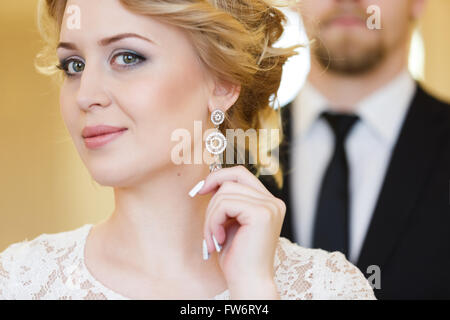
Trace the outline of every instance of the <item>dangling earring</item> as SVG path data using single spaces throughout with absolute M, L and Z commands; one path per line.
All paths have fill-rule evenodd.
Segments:
M 206 141 L 206 147 L 208 151 L 214 155 L 214 162 L 209 166 L 210 172 L 215 171 L 222 168 L 222 166 L 219 157 L 224 151 L 227 145 L 227 141 L 225 137 L 219 130 L 219 126 L 223 123 L 225 116 L 224 112 L 219 109 L 215 109 L 211 114 L 210 118 L 215 127 L 216 130 L 207 136 Z

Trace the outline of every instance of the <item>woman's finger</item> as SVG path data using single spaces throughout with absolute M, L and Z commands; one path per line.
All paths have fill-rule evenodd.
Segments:
M 264 193 L 264 194 L 257 190 L 249 186 L 232 181 L 226 181 L 221 184 L 216 192 L 210 200 L 208 205 L 207 210 L 212 206 L 218 194 L 223 193 L 238 194 L 250 196 L 263 200 L 267 199 L 268 195 Z
M 259 197 L 255 197 L 249 194 L 244 195 L 239 193 L 227 192 L 220 192 L 223 190 L 219 190 L 213 197 L 210 202 L 206 211 L 205 220 L 205 225 L 209 225 L 211 218 L 216 212 L 218 203 L 223 201 L 227 201 L 227 199 L 231 199 L 242 200 L 244 201 L 248 199 L 252 203 L 256 206 L 262 205 L 268 207 L 274 212 L 283 210 L 275 201 L 267 197 L 263 198 Z M 216 237 L 217 240 L 217 234 Z
M 212 198 L 211 198 L 206 210 L 207 214 L 205 218 L 208 219 L 208 212 L 210 212 L 210 208 L 213 206 L 220 194 L 237 194 L 252 197 L 259 200 L 263 201 L 272 206 L 276 206 L 276 209 L 285 212 L 285 203 L 281 199 L 277 198 L 270 193 L 268 195 L 264 193 L 264 194 L 253 188 L 233 181 L 224 181 L 221 185 L 217 191 Z
M 215 209 L 210 209 L 215 206 L 218 201 L 224 197 L 222 196 L 227 194 L 231 197 L 234 195 L 245 196 L 254 198 L 256 200 L 263 201 L 266 205 L 271 207 L 274 210 L 283 210 L 282 208 L 284 205 L 280 199 L 276 198 L 272 195 L 263 194 L 257 190 L 251 187 L 236 182 L 230 181 L 226 181 L 221 184 L 219 188 L 212 198 L 211 198 L 206 210 L 205 220 L 205 224 L 208 224 L 209 218 L 213 213 Z M 214 232 L 217 241 L 218 235 L 221 239 L 223 231 L 220 227 L 217 231 L 217 236 Z M 208 246 L 209 240 L 207 240 L 207 247 Z
M 222 197 L 223 194 L 228 194 L 231 196 L 234 194 L 238 194 L 242 196 L 252 197 L 261 201 L 267 201 L 268 196 L 259 192 L 253 188 L 247 186 L 236 182 L 230 181 L 225 181 L 219 188 L 215 194 L 211 198 L 206 209 L 205 220 L 205 225 L 207 225 L 210 218 L 215 209 L 211 210 Z M 222 228 L 219 228 L 214 234 L 217 241 L 222 242 L 222 241 L 217 240 L 219 236 L 220 239 L 224 238 Z M 207 247 L 210 241 L 206 237 L 207 241 Z
M 267 220 L 280 219 L 282 224 L 284 217 L 283 206 L 278 198 L 267 198 L 264 200 L 252 196 L 229 193 L 217 193 L 207 213 L 205 224 L 204 236 L 207 242 L 208 251 L 211 252 L 215 250 L 214 243 L 212 239 L 213 234 L 220 245 L 225 241 L 226 237 L 224 225 L 227 220 L 235 218 L 241 225 L 246 225 L 260 221 L 267 224 Z
M 219 187 L 226 181 L 232 181 L 246 185 L 255 189 L 262 193 L 266 194 L 271 195 L 262 182 L 243 166 L 240 165 L 229 168 L 225 168 L 215 171 L 211 172 L 205 179 L 204 185 L 198 194 L 206 194 L 214 190 Z

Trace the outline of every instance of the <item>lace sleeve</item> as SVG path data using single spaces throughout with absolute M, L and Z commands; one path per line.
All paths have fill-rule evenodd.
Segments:
M 346 259 L 345 255 L 338 251 L 329 253 L 325 261 L 324 274 L 322 281 L 326 292 L 328 293 L 326 298 L 330 300 L 374 300 L 376 299 L 372 288 L 367 280 L 360 270 Z
M 375 299 L 373 291 L 370 285 L 360 270 L 348 261 L 342 253 L 338 252 L 331 253 L 320 249 L 310 249 L 302 247 L 281 236 L 275 259 L 275 266 L 276 280 L 280 295 L 283 300 L 297 300 L 310 299 L 319 300 L 346 300 Z
M 13 290 L 17 287 L 17 283 L 15 274 L 16 270 L 17 260 L 20 259 L 21 248 L 23 248 L 23 242 L 20 242 L 9 245 L 4 251 L 0 253 L 0 300 L 11 300 L 16 298 Z

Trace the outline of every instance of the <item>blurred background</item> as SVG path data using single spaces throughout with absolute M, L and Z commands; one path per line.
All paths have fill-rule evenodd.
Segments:
M 37 0 L 0 1 L 0 38 L 2 42 L 0 57 L 1 74 L 0 80 L 0 174 L 2 179 L 0 187 L 0 252 L 11 243 L 33 238 L 43 233 L 54 233 L 74 229 L 86 223 L 95 223 L 106 218 L 113 210 L 112 188 L 99 186 L 90 176 L 79 158 L 59 113 L 59 95 L 57 86 L 49 78 L 37 73 L 34 67 L 34 59 L 41 46 L 36 24 Z M 429 91 L 442 99 L 450 102 L 450 42 L 448 33 L 450 26 L 448 15 L 450 8 L 450 0 L 429 0 L 426 12 L 413 38 L 410 57 L 410 71 Z M 308 71 L 308 55 L 305 49 L 301 55 L 287 64 L 280 91 L 280 103 L 284 105 L 292 99 L 300 88 Z M 291 14 L 292 18 L 281 44 L 306 42 L 298 22 Z

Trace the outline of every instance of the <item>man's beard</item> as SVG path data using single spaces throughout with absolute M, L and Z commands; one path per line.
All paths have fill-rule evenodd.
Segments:
M 374 69 L 383 61 L 387 54 L 387 49 L 381 41 L 372 45 L 363 46 L 357 49 L 356 46 L 355 40 L 344 36 L 341 40 L 333 45 L 328 46 L 319 39 L 315 43 L 312 48 L 312 52 L 322 67 L 329 71 L 341 74 L 350 75 L 357 75 L 367 73 Z
M 329 71 L 342 74 L 355 75 L 366 73 L 370 71 L 380 64 L 387 54 L 388 49 L 382 38 L 381 30 L 373 30 L 372 32 L 378 33 L 378 37 L 373 37 L 367 38 L 367 32 L 361 32 L 357 29 L 339 30 L 332 25 L 336 18 L 347 16 L 351 16 L 358 20 L 365 25 L 360 27 L 366 28 L 365 24 L 366 18 L 366 10 L 360 5 L 353 2 L 352 3 L 348 2 L 340 2 L 319 19 L 319 24 L 312 28 L 312 34 L 315 41 L 311 48 L 311 52 L 322 67 Z

